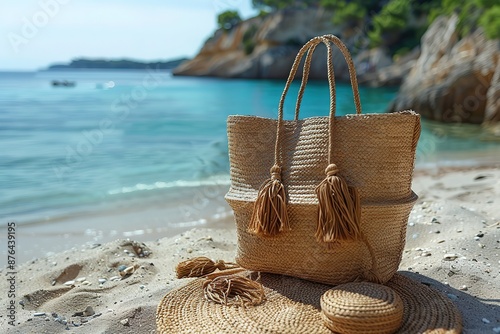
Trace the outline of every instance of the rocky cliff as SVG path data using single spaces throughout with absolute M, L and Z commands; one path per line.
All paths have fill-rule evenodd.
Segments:
M 194 59 L 183 64 L 174 70 L 174 75 L 188 75 L 211 76 L 238 78 L 283 78 L 287 76 L 296 54 L 301 45 L 307 42 L 310 38 L 319 34 L 334 33 L 330 22 L 332 14 L 320 9 L 296 10 L 289 9 L 261 17 L 256 17 L 242 22 L 228 31 L 220 29 L 208 40 Z
M 421 42 L 421 54 L 403 83 L 396 99 L 390 107 L 390 111 L 413 109 L 419 112 L 424 117 L 435 120 L 445 122 L 487 123 L 500 121 L 500 40 L 488 40 L 480 28 L 462 39 L 458 39 L 457 24 L 459 19 L 455 16 L 437 18 L 424 35 Z
M 369 49 L 364 27 L 344 27 L 334 26 L 331 20 L 333 13 L 321 8 L 311 8 L 303 10 L 286 9 L 261 17 L 256 17 L 242 22 L 228 31 L 220 29 L 204 45 L 195 58 L 182 64 L 173 71 L 174 75 L 210 76 L 233 78 L 286 78 L 296 55 L 301 46 L 314 36 L 332 34 L 339 36 L 351 51 L 357 71 L 358 83 L 372 86 L 401 85 L 398 95 L 391 105 L 389 111 L 414 109 L 426 118 L 444 122 L 493 123 L 500 124 L 500 40 L 487 40 L 480 29 L 459 40 L 458 18 L 454 16 L 437 18 L 423 36 L 420 47 L 394 61 L 385 48 Z M 311 79 L 326 79 L 326 48 L 320 46 L 316 49 L 311 68 Z M 341 52 L 334 52 L 335 78 L 348 81 L 348 70 Z
M 332 22 L 333 13 L 323 8 L 310 8 L 301 10 L 287 9 L 275 12 L 262 17 L 256 17 L 242 22 L 228 31 L 220 29 L 208 40 L 194 59 L 184 63 L 173 71 L 174 75 L 210 76 L 233 78 L 259 78 L 282 79 L 287 77 L 294 59 L 301 46 L 313 37 L 325 34 L 333 34 L 339 36 L 352 52 L 358 72 L 359 82 L 379 86 L 390 84 L 399 84 L 402 77 L 410 70 L 409 64 L 419 55 L 412 52 L 413 58 L 404 58 L 402 64 L 393 64 L 392 59 L 383 48 L 372 50 L 366 50 L 367 42 L 362 26 L 354 28 L 338 27 L 334 26 Z M 316 79 L 326 79 L 326 48 L 319 46 L 316 51 L 313 59 L 310 77 Z M 346 64 L 340 52 L 334 52 L 335 73 L 338 79 L 343 80 L 348 79 L 348 72 Z

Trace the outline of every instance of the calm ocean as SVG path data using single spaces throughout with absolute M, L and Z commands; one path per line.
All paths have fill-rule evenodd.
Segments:
M 126 201 L 139 201 L 154 197 L 165 199 L 165 205 L 175 204 L 178 196 L 192 197 L 192 189 L 214 185 L 229 186 L 226 130 L 226 117 L 231 114 L 250 114 L 274 118 L 284 81 L 230 80 L 203 78 L 172 77 L 168 72 L 148 71 L 60 71 L 17 73 L 0 73 L 0 215 L 4 221 L 15 220 L 20 224 L 41 221 L 105 208 Z M 485 141 L 478 126 L 444 126 L 425 122 L 417 160 L 420 165 L 431 165 L 437 162 L 445 164 L 458 157 L 459 163 L 475 163 L 467 154 L 498 148 L 498 142 Z M 328 88 L 325 82 L 309 82 L 303 104 L 302 117 L 328 114 Z M 383 112 L 395 94 L 395 89 L 381 89 L 361 88 L 361 99 L 364 113 Z M 348 85 L 337 84 L 338 114 L 353 113 L 352 94 Z M 295 84 L 287 102 L 288 118 L 292 117 L 297 87 Z M 51 80 L 75 81 L 76 87 L 52 87 Z

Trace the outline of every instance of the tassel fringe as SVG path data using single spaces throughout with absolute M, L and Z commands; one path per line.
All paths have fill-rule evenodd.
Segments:
M 211 280 L 205 281 L 203 285 L 204 295 L 206 299 L 224 305 L 253 306 L 262 303 L 265 299 L 265 293 L 262 284 L 247 277 L 239 275 L 226 275 L 224 276 L 219 276 Z
M 336 175 L 338 171 L 336 164 L 330 164 L 325 171 L 327 176 L 316 188 L 319 203 L 318 218 L 318 222 L 316 234 L 317 241 L 328 243 L 330 247 L 335 243 L 343 241 L 347 241 L 360 240 L 361 234 L 359 223 L 361 219 L 361 211 L 359 195 L 356 189 L 347 185 L 344 179 Z
M 284 186 L 281 180 L 281 170 L 279 166 L 275 165 L 271 169 L 271 178 L 264 183 L 259 190 L 255 204 L 251 220 L 248 229 L 249 232 L 257 235 L 268 236 L 274 236 L 284 230 L 289 230 L 290 226 L 287 212 L 286 201 L 286 195 Z
M 227 263 L 221 260 L 214 261 L 206 257 L 196 257 L 179 263 L 176 267 L 177 278 L 192 277 L 198 277 L 206 275 L 211 273 L 218 269 L 221 270 L 225 270 L 235 268 L 239 265 L 229 262 Z

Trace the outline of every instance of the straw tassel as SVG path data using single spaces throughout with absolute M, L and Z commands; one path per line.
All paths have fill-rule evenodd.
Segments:
M 355 188 L 348 186 L 344 179 L 337 175 L 339 170 L 335 164 L 329 164 L 325 171 L 327 177 L 320 183 L 316 189 L 319 203 L 318 218 L 318 222 L 316 236 L 319 242 L 331 243 L 354 240 L 359 240 L 361 236 L 359 225 L 361 213 L 359 194 Z
M 198 277 L 206 275 L 211 273 L 218 269 L 221 270 L 225 270 L 235 268 L 239 266 L 233 263 L 227 263 L 221 260 L 214 261 L 206 257 L 196 257 L 179 263 L 176 267 L 177 278 L 192 277 Z
M 227 275 L 223 276 L 219 276 L 211 280 L 206 280 L 203 285 L 204 295 L 206 299 L 220 304 L 227 305 L 252 306 L 262 303 L 265 299 L 265 293 L 262 284 L 247 277 L 239 275 Z
M 271 169 L 271 178 L 265 181 L 259 190 L 251 219 L 248 230 L 251 233 L 262 236 L 273 236 L 284 230 L 290 229 L 289 221 L 287 212 L 286 201 L 286 195 L 284 186 L 281 180 L 281 168 L 275 164 Z

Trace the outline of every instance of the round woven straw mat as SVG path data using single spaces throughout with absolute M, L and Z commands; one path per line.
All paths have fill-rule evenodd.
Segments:
M 321 296 L 333 287 L 330 286 L 281 275 L 261 274 L 261 279 L 266 295 L 266 301 L 256 306 L 226 306 L 208 301 L 204 298 L 202 286 L 204 279 L 196 279 L 181 288 L 168 292 L 158 306 L 156 318 L 157 328 L 160 333 L 286 333 L 332 333 L 325 324 L 320 307 Z M 395 333 L 461 333 L 461 316 L 450 300 L 437 291 L 397 273 L 386 285 L 393 289 L 402 299 L 404 308 L 402 325 Z M 364 333 L 382 333 L 374 330 Z M 252 274 L 254 280 L 256 275 Z

